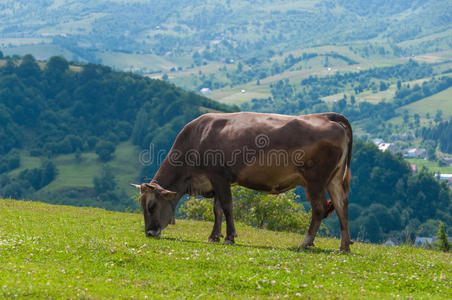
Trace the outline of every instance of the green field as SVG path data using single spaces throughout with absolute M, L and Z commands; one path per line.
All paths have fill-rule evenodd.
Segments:
M 452 297 L 452 254 L 419 249 L 408 246 L 392 247 L 355 243 L 350 254 L 338 252 L 339 240 L 321 238 L 317 240 L 316 247 L 309 250 L 297 250 L 304 236 L 291 233 L 280 233 L 255 229 L 239 224 L 237 228 L 239 237 L 235 246 L 205 243 L 212 224 L 204 222 L 177 220 L 177 225 L 167 228 L 160 239 L 146 238 L 143 232 L 143 220 L 141 215 L 135 214 L 108 212 L 100 209 L 48 205 L 40 203 L 9 200 L 0 200 L 0 298 L 136 298 L 142 299 L 177 298 L 265 298 L 290 297 L 341 299 L 366 298 L 426 298 L 447 299 Z
M 81 153 L 81 160 L 76 160 L 75 154 L 59 155 L 51 160 L 56 166 L 58 173 L 57 178 L 47 186 L 42 189 L 42 192 L 50 192 L 72 188 L 93 188 L 93 178 L 100 176 L 103 166 L 107 165 L 111 167 L 116 179 L 118 186 L 123 187 L 127 187 L 129 183 L 133 182 L 139 177 L 139 173 L 142 167 L 139 162 L 139 152 L 137 147 L 128 142 L 124 142 L 117 145 L 113 158 L 110 162 L 106 163 L 99 161 L 98 156 L 93 152 Z M 26 169 L 39 168 L 42 160 L 38 157 L 31 157 L 25 152 L 21 152 L 21 163 L 20 168 L 13 170 L 10 175 L 16 176 L 22 171 Z M 133 189 L 124 189 L 130 196 L 133 192 Z
M 411 164 L 416 164 L 419 171 L 422 167 L 426 167 L 429 171 L 437 173 L 447 174 L 452 173 L 452 166 L 439 166 L 437 162 L 430 161 L 422 159 L 405 159 Z
M 437 110 L 443 110 L 443 118 L 449 118 L 452 114 L 452 88 L 450 88 L 438 93 L 431 96 L 402 107 L 398 110 L 407 110 L 411 114 L 417 113 L 424 117 L 428 112 L 433 118 L 435 115 Z

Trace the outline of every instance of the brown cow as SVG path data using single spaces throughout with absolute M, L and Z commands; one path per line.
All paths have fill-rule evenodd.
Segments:
M 322 220 L 335 210 L 340 220 L 341 232 L 341 250 L 349 252 L 351 243 L 348 222 L 348 193 L 350 178 L 350 164 L 352 149 L 352 130 L 349 122 L 344 116 L 334 113 L 315 114 L 299 116 L 244 112 L 234 113 L 205 114 L 187 124 L 178 135 L 170 151 L 151 182 L 133 186 L 141 190 L 140 201 L 144 214 L 146 235 L 158 237 L 174 215 L 176 206 L 181 197 L 186 194 L 214 197 L 214 209 L 215 221 L 209 241 L 220 241 L 222 216 L 224 212 L 227 225 L 225 243 L 233 244 L 236 233 L 233 218 L 233 211 L 230 186 L 235 183 L 239 185 L 259 191 L 276 194 L 301 186 L 306 189 L 306 196 L 312 207 L 311 223 L 301 247 L 311 247 Z M 326 201 L 326 189 L 332 201 Z

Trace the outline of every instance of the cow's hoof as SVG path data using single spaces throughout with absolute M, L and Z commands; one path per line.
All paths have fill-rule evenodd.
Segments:
M 350 252 L 350 247 L 348 246 L 343 246 L 345 247 L 341 246 L 339 250 L 342 252 Z
M 226 239 L 223 243 L 225 245 L 234 245 L 235 241 L 233 240 Z
M 354 242 L 351 240 L 348 241 L 343 243 L 341 243 L 340 251 L 345 252 L 350 252 L 350 244 L 351 246 Z
M 215 243 L 220 242 L 220 237 L 216 236 L 211 236 L 208 238 L 208 242 Z
M 308 243 L 302 243 L 300 247 L 301 249 L 305 249 L 316 246 L 314 244 L 314 242 L 310 242 Z

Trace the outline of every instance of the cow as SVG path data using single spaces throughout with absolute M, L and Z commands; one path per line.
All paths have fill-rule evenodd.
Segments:
M 213 228 L 208 240 L 212 242 L 219 242 L 222 235 L 221 228 L 223 213 L 226 221 L 226 231 L 225 244 L 234 244 L 236 233 L 233 217 L 233 206 L 231 196 L 231 185 L 235 184 L 261 192 L 279 194 L 299 186 L 305 188 L 307 201 L 311 204 L 311 219 L 309 228 L 300 247 L 306 248 L 314 245 L 314 240 L 322 220 L 335 211 L 340 221 L 341 237 L 340 251 L 350 251 L 351 243 L 348 220 L 348 196 L 351 173 L 350 168 L 353 138 L 351 125 L 345 116 L 335 113 L 324 113 L 294 116 L 265 113 L 239 112 L 235 113 L 207 113 L 188 123 L 180 132 L 152 181 L 140 185 L 131 184 L 140 190 L 140 204 L 143 210 L 146 236 L 159 237 L 174 216 L 177 204 L 183 195 L 187 194 L 214 198 L 213 211 L 215 218 Z M 325 197 L 328 190 L 330 201 Z

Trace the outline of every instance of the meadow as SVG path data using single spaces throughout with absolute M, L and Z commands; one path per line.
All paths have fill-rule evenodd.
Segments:
M 56 179 L 42 189 L 43 192 L 53 192 L 73 188 L 93 188 L 93 177 L 99 177 L 105 164 L 99 160 L 98 155 L 93 152 L 80 153 L 80 159 L 76 158 L 75 154 L 65 154 L 56 156 L 52 161 L 56 166 L 58 173 Z M 112 160 L 106 164 L 111 168 L 119 187 L 127 186 L 139 176 L 141 166 L 139 162 L 139 149 L 129 141 L 120 143 L 116 147 Z M 41 158 L 30 156 L 26 151 L 22 151 L 20 156 L 21 162 L 20 167 L 10 172 L 10 175 L 16 176 L 26 169 L 40 168 L 41 164 Z M 124 189 L 128 195 L 133 195 L 133 189 Z
M 166 229 L 160 239 L 146 238 L 143 231 L 143 220 L 140 214 L 109 212 L 100 209 L 50 205 L 36 202 L 10 200 L 0 200 L 0 298 L 20 297 L 45 298 L 197 298 L 262 298 L 295 297 L 336 299 L 373 298 L 429 298 L 446 299 L 452 297 L 452 254 L 415 248 L 411 246 L 391 247 L 360 243 L 353 244 L 351 253 L 339 253 L 339 239 L 317 238 L 316 247 L 308 250 L 298 249 L 303 236 L 299 234 L 260 230 L 238 224 L 237 229 L 239 235 L 234 246 L 206 243 L 212 224 L 207 222 L 177 220 L 175 225 Z

